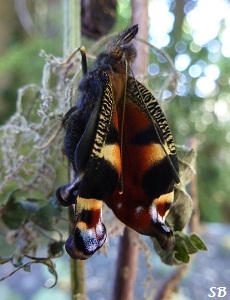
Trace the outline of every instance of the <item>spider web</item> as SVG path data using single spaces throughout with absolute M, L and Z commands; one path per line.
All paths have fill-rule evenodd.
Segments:
M 71 64 L 71 66 L 62 66 L 58 59 L 41 52 L 41 56 L 45 59 L 41 83 L 41 86 L 33 84 L 23 86 L 19 89 L 16 104 L 16 111 L 3 126 L 0 127 L 0 155 L 1 159 L 0 184 L 0 194 L 3 194 L 14 189 L 27 190 L 38 192 L 46 197 L 52 190 L 56 175 L 57 168 L 63 160 L 62 146 L 63 144 L 63 134 L 60 134 L 61 128 L 61 122 L 70 105 L 70 99 L 74 97 L 74 87 L 76 83 L 76 78 L 81 69 L 80 64 Z M 75 74 L 70 80 L 66 75 L 70 73 L 70 69 Z

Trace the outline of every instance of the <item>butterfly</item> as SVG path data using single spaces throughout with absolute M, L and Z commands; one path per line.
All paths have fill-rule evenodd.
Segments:
M 174 185 L 180 181 L 177 155 L 172 135 L 166 119 L 157 101 L 147 88 L 130 75 L 131 67 L 136 57 L 136 50 L 132 42 L 138 31 L 138 25 L 134 25 L 120 33 L 109 43 L 105 51 L 98 55 L 95 62 L 90 71 L 85 73 L 78 87 L 78 98 L 75 105 L 66 114 L 63 123 L 65 130 L 64 146 L 66 155 L 71 163 L 75 175 L 72 182 L 57 189 L 56 194 L 60 203 L 65 206 L 75 204 L 75 210 L 72 233 L 65 243 L 66 250 L 73 259 L 86 259 L 96 252 L 104 243 L 107 237 L 105 226 L 102 219 L 102 208 L 103 202 L 112 209 L 117 218 L 125 224 L 141 234 L 155 237 L 162 248 L 166 250 L 174 247 L 175 239 L 171 230 L 165 223 L 165 218 L 174 199 Z M 85 62 L 85 54 L 83 56 Z

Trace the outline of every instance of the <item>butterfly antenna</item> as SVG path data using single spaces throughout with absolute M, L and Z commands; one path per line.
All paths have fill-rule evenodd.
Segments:
M 136 35 L 138 31 L 138 26 L 137 24 L 133 26 L 129 28 L 128 28 L 119 34 L 118 35 L 115 39 L 115 44 L 119 45 L 123 44 L 122 45 L 129 43 Z

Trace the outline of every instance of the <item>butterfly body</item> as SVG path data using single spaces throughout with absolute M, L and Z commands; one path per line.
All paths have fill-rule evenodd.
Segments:
M 140 83 L 128 75 L 130 67 L 136 56 L 136 50 L 130 42 L 136 35 L 138 29 L 137 24 L 116 37 L 112 43 L 108 46 L 107 51 L 99 55 L 92 70 L 85 74 L 79 86 L 79 96 L 76 106 L 67 113 L 64 123 L 66 129 L 65 144 L 65 151 L 73 167 L 75 174 L 73 182 L 57 189 L 57 197 L 63 205 L 75 204 L 75 216 L 73 232 L 66 243 L 66 249 L 72 258 L 86 259 L 102 246 L 106 238 L 106 230 L 102 220 L 102 205 L 104 201 L 122 222 L 142 234 L 149 235 L 157 238 L 162 248 L 168 249 L 174 246 L 173 232 L 165 225 L 165 217 L 173 200 L 173 186 L 178 180 L 178 165 L 175 148 L 171 133 L 164 115 L 157 102 L 148 90 Z

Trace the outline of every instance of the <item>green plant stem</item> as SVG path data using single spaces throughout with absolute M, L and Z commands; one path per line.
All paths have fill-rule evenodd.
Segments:
M 63 8 L 64 14 L 63 23 L 63 53 L 64 57 L 66 57 L 76 48 L 80 46 L 81 46 L 81 1 L 79 0 L 63 0 Z
M 70 265 L 71 285 L 71 299 L 74 300 L 79 299 L 77 298 L 83 299 L 86 293 L 85 286 L 85 261 L 79 260 L 70 259 Z M 74 212 L 71 206 L 69 209 L 69 218 L 71 223 L 74 217 Z M 70 225 L 69 232 L 71 235 L 72 230 L 72 226 Z
M 113 294 L 113 300 L 132 300 L 134 297 L 134 291 L 136 275 L 138 259 L 139 249 L 139 237 L 138 233 L 131 229 L 125 226 L 124 234 L 120 240 L 119 250 L 117 264 L 117 268 Z
M 66 59 L 77 47 L 81 46 L 81 22 L 80 24 L 81 16 L 81 0 L 63 0 L 64 21 L 63 28 L 63 55 Z M 81 299 L 85 299 L 85 262 L 80 260 L 76 260 L 70 259 L 70 265 L 71 287 L 71 300 Z M 74 214 L 73 207 L 69 207 L 69 215 L 70 225 L 74 219 Z M 71 180 L 73 176 L 69 166 L 69 179 Z M 72 225 L 69 226 L 69 235 L 73 234 L 72 233 Z

